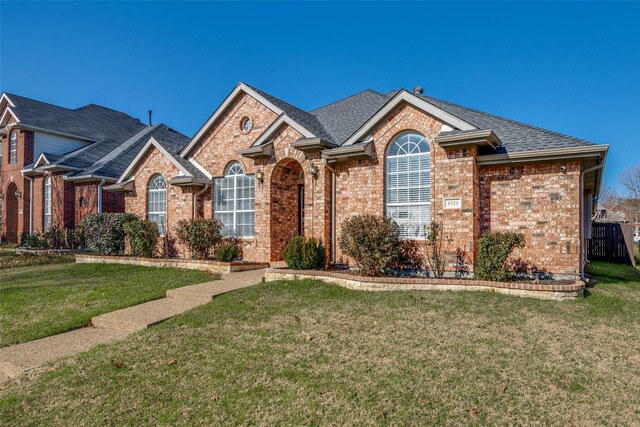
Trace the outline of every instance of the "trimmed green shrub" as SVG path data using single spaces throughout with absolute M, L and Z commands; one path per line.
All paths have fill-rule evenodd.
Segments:
M 362 274 L 372 276 L 381 274 L 384 270 L 392 267 L 400 255 L 400 232 L 398 224 L 390 218 L 370 215 L 357 215 L 349 219 L 342 225 L 339 240 L 340 247 L 344 254 L 350 257 L 359 265 Z
M 476 262 L 475 278 L 480 280 L 501 281 L 509 280 L 514 275 L 509 267 L 508 260 L 514 249 L 524 247 L 525 240 L 523 234 L 512 232 L 492 232 L 490 233 L 484 233 L 479 240 L 478 245 L 478 252 Z
M 216 248 L 215 253 L 215 260 L 222 262 L 231 262 L 236 260 L 240 255 L 240 250 L 238 246 L 234 244 L 230 243 L 225 243 Z
M 325 267 L 326 259 L 326 253 L 322 240 L 311 237 L 297 236 L 290 239 L 284 251 L 283 255 L 289 269 L 296 270 L 320 269 Z
M 90 251 L 105 255 L 117 255 L 123 253 L 125 246 L 125 239 L 124 224 L 130 221 L 138 219 L 135 215 L 127 213 L 100 213 L 87 215 L 84 219 L 82 224 L 84 229 L 87 247 Z
M 178 241 L 186 246 L 190 251 L 195 259 L 208 259 L 213 248 L 221 242 L 223 238 L 220 232 L 223 226 L 222 222 L 218 218 L 200 219 L 191 220 L 182 220 L 178 222 L 176 229 L 176 236 Z
M 154 222 L 146 220 L 134 219 L 124 224 L 124 228 L 125 234 L 130 246 L 132 255 L 144 257 L 152 257 L 157 249 L 157 244 L 159 237 L 158 225 Z

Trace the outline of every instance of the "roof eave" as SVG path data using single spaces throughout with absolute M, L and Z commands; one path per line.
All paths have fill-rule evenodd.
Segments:
M 108 186 L 105 186 L 102 188 L 111 192 L 131 192 L 135 191 L 135 179 L 134 181 L 133 179 L 128 181 L 120 183 L 116 183 Z
M 441 134 L 436 137 L 434 141 L 443 147 L 456 147 L 469 145 L 488 146 L 495 149 L 503 145 L 498 136 L 492 130 L 487 129 L 488 130 L 482 130 L 450 134 Z
M 591 146 L 564 148 L 541 150 L 507 153 L 482 155 L 477 158 L 478 165 L 483 166 L 501 164 L 536 162 L 554 160 L 577 159 L 604 156 L 605 158 L 609 145 L 593 145 Z
M 203 178 L 198 178 L 191 176 L 177 176 L 169 180 L 169 184 L 176 186 L 203 186 L 212 184 L 211 180 Z
M 274 149 L 272 141 L 260 145 L 251 147 L 246 149 L 238 150 L 237 153 L 242 156 L 253 159 L 267 159 L 272 157 L 274 153 Z
M 372 159 L 373 155 L 373 138 L 364 143 L 356 145 L 343 146 L 331 149 L 323 150 L 321 156 L 327 163 L 336 163 L 354 160 Z
M 61 132 L 56 131 L 27 124 L 20 122 L 14 126 L 15 128 L 34 131 L 46 133 L 53 135 L 60 136 L 72 139 L 74 139 L 86 142 L 94 143 L 98 141 L 96 139 L 78 135 Z
M 104 180 L 110 182 L 117 182 L 117 178 L 107 176 L 99 175 L 87 174 L 89 175 L 71 176 L 64 176 L 64 181 L 81 182 L 99 181 Z
M 305 153 L 313 153 L 329 149 L 337 148 L 336 145 L 317 137 L 315 138 L 302 138 L 298 140 L 291 144 L 294 148 L 299 150 Z

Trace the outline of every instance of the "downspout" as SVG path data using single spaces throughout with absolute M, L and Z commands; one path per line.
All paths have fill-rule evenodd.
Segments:
M 26 176 L 23 172 L 22 174 L 23 178 L 27 179 L 29 182 L 29 234 L 33 234 L 33 178 Z
M 325 158 L 324 163 L 325 167 L 331 172 L 331 178 L 330 201 L 330 263 L 334 265 L 336 261 L 335 252 L 336 231 L 335 220 L 335 210 L 336 188 L 336 172 L 334 168 L 329 165 Z
M 584 207 L 584 176 L 588 173 L 600 169 L 604 166 L 604 159 L 596 165 L 592 167 L 588 168 L 581 172 L 580 177 L 580 192 L 579 196 L 580 204 L 579 202 L 580 208 L 580 278 L 585 280 L 584 272 L 584 268 L 586 263 L 585 248 L 583 234 L 585 225 L 583 224 L 585 216 Z
M 99 184 L 98 187 L 98 204 L 97 209 L 98 213 L 102 213 L 103 203 L 103 187 L 106 181 L 104 177 Z
M 197 205 L 198 197 L 209 189 L 210 184 L 205 184 L 204 188 L 198 192 L 194 193 L 193 202 L 193 219 L 195 220 L 197 216 Z

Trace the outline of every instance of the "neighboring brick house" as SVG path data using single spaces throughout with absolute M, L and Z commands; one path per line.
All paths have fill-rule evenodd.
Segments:
M 399 223 L 403 238 L 421 240 L 424 226 L 434 220 L 442 223 L 449 241 L 446 251 L 452 266 L 458 248 L 466 251 L 473 263 L 479 236 L 486 231 L 516 231 L 525 234 L 526 246 L 514 255 L 560 276 L 577 274 L 583 268 L 585 239 L 589 237 L 592 200 L 598 194 L 608 147 L 591 143 L 426 96 L 420 88 L 382 93 L 368 90 L 308 112 L 240 82 L 183 149 L 155 140 L 149 142 L 110 190 L 125 192 L 125 210 L 157 219 L 170 238 L 177 220 L 199 216 L 220 218 L 225 225 L 225 234 L 242 237 L 245 260 L 279 262 L 288 239 L 298 234 L 323 238 L 331 263 L 348 262 L 337 244 L 341 225 L 353 214 L 389 215 Z M 186 253 L 179 246 L 175 249 L 180 257 Z
M 92 104 L 76 109 L 69 109 L 15 95 L 4 93 L 0 99 L 0 241 L 19 242 L 23 234 L 42 231 L 53 226 L 73 228 L 89 213 L 102 212 L 124 212 L 124 199 L 122 194 L 103 192 L 104 185 L 114 183 L 148 140 L 153 136 L 172 140 L 184 146 L 189 138 L 162 125 L 148 126 L 126 114 L 107 108 Z

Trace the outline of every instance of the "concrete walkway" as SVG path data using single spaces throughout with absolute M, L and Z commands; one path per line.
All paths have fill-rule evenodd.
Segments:
M 196 307 L 210 302 L 215 296 L 231 291 L 260 283 L 263 277 L 264 269 L 251 271 L 223 274 L 222 279 L 174 289 L 167 291 L 167 297 L 94 317 L 91 322 L 93 326 L 72 331 L 0 349 L 0 383 L 8 378 L 15 378 L 52 360 L 86 351 L 100 344 L 110 343 L 123 338 L 132 333 L 141 330 Z

